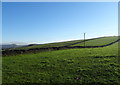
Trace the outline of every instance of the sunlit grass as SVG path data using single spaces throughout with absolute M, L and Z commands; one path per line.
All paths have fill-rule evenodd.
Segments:
M 108 44 L 117 40 L 119 38 L 117 37 L 104 37 L 102 38 L 101 38 L 93 40 L 87 41 L 85 42 L 85 46 L 99 46 Z M 84 46 L 84 42 L 80 43 L 74 45 L 70 45 L 73 46 Z
M 120 77 L 119 70 L 120 72 L 120 66 L 118 63 L 118 43 L 113 44 L 113 45 L 101 48 L 88 48 L 76 49 L 72 49 L 53 51 L 43 52 L 35 54 L 26 54 L 14 56 L 11 56 L 3 57 L 3 83 L 19 83 L 23 82 L 24 83 L 28 82 L 33 83 L 73 83 L 86 84 L 84 83 L 93 84 L 98 83 L 98 84 L 102 83 L 103 84 L 112 84 L 119 85 L 118 77 Z

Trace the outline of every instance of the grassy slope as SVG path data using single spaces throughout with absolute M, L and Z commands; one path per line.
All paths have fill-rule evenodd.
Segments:
M 59 47 L 68 45 L 74 43 L 83 41 L 81 40 L 75 40 L 73 41 L 68 41 L 64 42 L 52 43 L 44 44 L 32 46 L 25 47 L 13 48 L 16 49 L 25 49 L 28 50 L 26 49 L 37 48 L 41 48 L 54 47 Z
M 117 37 L 106 37 L 97 39 L 93 40 L 87 41 L 85 43 L 86 46 L 98 46 L 108 44 L 112 42 L 113 42 L 119 38 Z M 84 46 L 84 42 L 81 43 L 73 45 L 70 46 Z
M 54 47 L 59 47 L 68 45 L 73 46 L 84 46 L 84 42 L 73 45 L 69 45 L 71 44 L 83 41 L 84 40 L 76 40 L 72 41 L 68 41 L 64 42 L 52 43 L 44 44 L 32 46 L 23 47 L 13 48 L 11 49 L 20 50 L 22 49 L 23 51 L 23 49 L 28 50 L 26 49 L 40 48 Z M 112 42 L 118 39 L 118 37 L 114 36 L 116 37 L 103 37 L 98 39 L 87 41 L 86 42 L 86 46 L 98 46 L 96 45 L 100 46 L 98 45 L 104 45 Z
M 51 51 L 34 54 L 28 54 L 13 56 L 3 57 L 3 83 L 18 83 L 22 82 L 39 83 L 78 83 L 82 84 L 84 83 L 88 83 L 91 85 L 95 84 L 96 83 L 110 83 L 116 85 L 117 85 L 118 81 L 118 77 L 120 77 L 120 74 L 119 75 L 118 71 L 120 72 L 120 65 L 119 65 L 117 60 L 118 60 L 117 56 L 118 48 L 117 50 L 118 43 L 113 44 L 113 45 L 101 48 L 94 48 L 74 49 L 69 49 L 65 50 Z

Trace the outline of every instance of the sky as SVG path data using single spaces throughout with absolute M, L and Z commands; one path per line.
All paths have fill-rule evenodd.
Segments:
M 113 36 L 118 35 L 118 3 L 116 2 L 3 2 L 2 5 L 2 43 L 5 44 L 11 43 L 20 44 L 27 44 L 40 43 L 38 44 L 57 42 L 82 39 L 84 38 L 84 33 L 86 33 L 86 39 L 107 36 Z

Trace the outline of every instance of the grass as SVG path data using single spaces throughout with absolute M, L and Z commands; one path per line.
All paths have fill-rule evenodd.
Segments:
M 118 80 L 118 79 L 120 76 L 120 66 L 118 63 L 118 43 L 116 43 L 114 44 L 106 47 L 100 48 L 89 48 L 75 49 L 71 49 L 52 51 L 44 52 L 33 54 L 23 54 L 15 56 L 11 56 L 3 57 L 3 83 L 41 83 L 41 84 L 45 83 L 49 83 L 53 84 L 58 83 L 64 83 L 71 84 L 76 83 L 84 85 L 88 84 L 89 85 L 101 85 L 99 84 L 105 85 L 103 84 L 112 85 L 118 85 L 120 84 Z
M 87 41 L 85 42 L 85 46 L 99 46 L 108 44 L 112 42 L 113 42 L 119 38 L 117 37 L 105 37 L 101 38 L 93 40 Z M 84 46 L 84 42 L 80 43 L 74 45 L 70 45 L 73 46 Z
M 78 42 L 81 42 L 83 40 L 75 40 L 71 41 L 61 42 L 55 43 L 51 43 L 38 45 L 30 46 L 24 47 L 12 48 L 17 50 L 21 50 L 26 49 L 24 50 L 36 48 L 41 48 L 54 47 L 59 47 L 64 46 Z
M 76 46 L 84 46 L 84 42 L 80 42 L 84 40 L 74 40 L 72 41 L 61 42 L 53 43 L 44 44 L 38 45 L 40 44 L 36 45 L 24 47 L 12 48 L 10 49 L 13 50 L 25 50 L 37 48 L 43 48 L 56 47 L 69 46 L 71 47 Z M 87 46 L 98 46 L 108 44 L 118 39 L 118 37 L 117 36 L 113 36 L 111 37 L 102 37 L 97 39 L 86 41 L 85 44 Z M 74 44 L 74 43 L 78 43 L 79 44 Z M 87 38 L 86 40 L 88 40 Z

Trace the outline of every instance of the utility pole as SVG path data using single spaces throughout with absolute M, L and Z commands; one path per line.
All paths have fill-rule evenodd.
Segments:
M 84 34 L 84 48 L 85 46 L 85 32 Z

